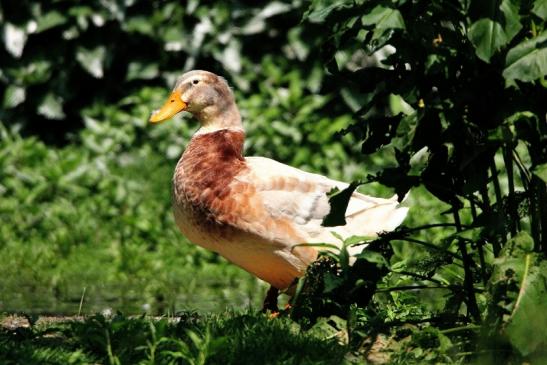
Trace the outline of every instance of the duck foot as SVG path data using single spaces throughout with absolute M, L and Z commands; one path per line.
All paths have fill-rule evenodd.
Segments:
M 264 313 L 268 311 L 268 310 L 272 312 L 278 312 L 279 310 L 277 304 L 277 300 L 279 292 L 279 290 L 273 286 L 270 286 L 263 303 L 262 312 Z

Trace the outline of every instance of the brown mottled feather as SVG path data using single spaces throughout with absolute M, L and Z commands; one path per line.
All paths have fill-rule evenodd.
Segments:
M 248 173 L 248 167 L 243 156 L 244 132 L 225 129 L 210 133 L 193 136 L 177 166 L 174 178 L 174 201 L 176 221 L 183 233 L 193 242 L 220 253 L 230 260 L 280 289 L 288 287 L 295 278 L 303 274 L 307 265 L 317 257 L 317 251 L 310 247 L 299 247 L 291 249 L 290 244 L 304 243 L 304 239 L 297 234 L 288 220 L 283 217 L 272 217 L 266 210 L 252 183 L 247 181 L 240 181 L 237 177 Z M 291 180 L 278 179 L 275 183 L 280 188 L 296 182 Z

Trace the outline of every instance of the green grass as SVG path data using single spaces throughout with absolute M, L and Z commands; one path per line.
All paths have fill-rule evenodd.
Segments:
M 0 217 L 3 223 L 0 228 L 0 311 L 14 312 L 77 314 L 83 297 L 82 313 L 93 313 L 109 308 L 127 313 L 147 313 L 160 314 L 182 310 L 221 311 L 227 307 L 244 308 L 257 306 L 265 289 L 257 279 L 215 255 L 188 242 L 178 231 L 173 221 L 170 203 L 172 161 L 141 150 L 126 151 L 120 159 L 93 153 L 83 147 L 49 148 L 34 139 L 25 139 L 6 133 L 0 143 Z
M 27 139 L 5 132 L 0 148 L 1 185 L 0 216 L 2 220 L 0 250 L 0 310 L 10 312 L 78 314 L 82 300 L 82 313 L 89 314 L 109 308 L 131 314 L 143 313 L 162 314 L 185 310 L 221 312 L 227 308 L 258 308 L 266 289 L 262 282 L 218 256 L 189 243 L 178 231 L 173 220 L 170 203 L 171 178 L 174 161 L 157 154 L 147 146 L 119 151 L 95 153 L 84 147 L 49 148 L 35 139 Z M 433 223 L 438 203 L 421 188 L 411 193 L 407 202 L 412 208 L 408 221 L 409 225 Z M 402 243 L 395 258 L 408 260 L 424 250 Z M 363 187 L 366 193 L 390 196 L 390 192 L 377 184 Z M 435 239 L 429 231 L 427 239 Z M 413 214 L 418 209 L 422 214 Z
M 0 329 L 0 364 L 87 364 L 91 363 L 112 364 L 296 364 L 342 364 L 347 351 L 346 347 L 339 344 L 335 338 L 327 339 L 313 331 L 304 331 L 294 322 L 285 318 L 270 319 L 265 315 L 246 313 L 226 312 L 214 315 L 199 315 L 189 312 L 175 318 L 151 319 L 143 317 L 129 318 L 119 315 L 109 318 L 98 315 L 86 318 L 83 322 L 76 321 L 53 324 L 38 324 L 30 328 L 20 328 L 16 330 Z

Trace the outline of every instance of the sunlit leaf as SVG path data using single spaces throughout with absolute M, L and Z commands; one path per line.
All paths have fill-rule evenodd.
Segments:
M 10 23 L 5 23 L 3 33 L 4 45 L 9 53 L 16 58 L 21 58 L 25 44 L 27 40 L 27 35 L 24 28 L 14 25 Z
M 129 63 L 127 75 L 126 80 L 144 79 L 152 79 L 158 76 L 159 72 L 158 65 L 155 63 L 144 63 L 136 61 Z
M 480 14 L 478 14 L 479 19 L 472 24 L 469 29 L 468 36 L 475 48 L 476 55 L 485 62 L 489 62 L 492 56 L 502 47 L 509 43 L 522 27 L 520 20 L 518 5 L 514 4 L 514 0 L 475 0 L 474 5 L 480 7 Z
M 219 61 L 222 61 L 227 70 L 237 73 L 241 72 L 241 42 L 233 38 L 229 43 L 224 49 L 220 58 Z
M 531 39 L 522 42 L 510 50 L 507 54 L 503 75 L 507 82 L 511 83 L 513 80 L 532 81 L 541 77 L 547 75 L 547 30 L 545 30 L 539 35 Z
M 546 308 L 545 299 L 547 296 L 547 263 L 545 260 L 538 266 L 533 265 L 533 255 L 529 254 L 526 258 L 526 266 L 521 281 L 519 293 L 514 306 L 510 321 L 505 330 L 514 348 L 524 356 L 528 356 L 538 350 L 544 349 L 547 345 L 547 336 L 545 336 L 545 330 L 547 327 L 547 317 L 545 313 Z
M 24 102 L 26 97 L 26 92 L 25 88 L 14 85 L 9 85 L 6 89 L 4 93 L 4 97 L 3 104 L 4 108 L 13 108 L 20 104 Z
M 58 26 L 66 23 L 67 19 L 66 16 L 57 11 L 51 11 L 40 15 L 37 19 L 37 26 L 34 33 L 39 33 Z
M 547 183 L 547 163 L 545 164 L 539 165 L 534 168 L 533 173 L 541 179 L 546 183 Z
M 147 35 L 154 35 L 154 28 L 153 24 L 148 17 L 140 16 L 134 16 L 124 21 L 122 25 L 126 31 L 134 33 L 139 33 Z
M 48 93 L 38 107 L 38 114 L 42 115 L 49 119 L 53 119 L 57 120 L 59 119 L 63 119 L 65 116 L 63 109 L 62 99 L 52 93 Z
M 91 75 L 96 78 L 102 78 L 104 75 L 104 64 L 106 53 L 106 48 L 103 46 L 99 46 L 92 49 L 88 49 L 81 47 L 79 47 L 76 54 L 76 58 L 82 67 Z
M 535 0 L 532 12 L 543 20 L 547 22 L 547 1 L 543 0 Z
M 361 19 L 362 24 L 365 26 L 374 26 L 374 32 L 373 39 L 376 39 L 383 35 L 386 30 L 393 29 L 405 29 L 405 24 L 402 16 L 399 10 L 382 6 L 383 5 L 378 5 L 368 14 L 364 15 Z
M 272 1 L 267 4 L 258 14 L 259 17 L 264 18 L 269 18 L 290 11 L 291 7 L 289 4 L 278 1 Z

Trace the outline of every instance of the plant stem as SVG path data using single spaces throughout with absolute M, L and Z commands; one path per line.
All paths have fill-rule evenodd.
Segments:
M 477 212 L 475 204 L 474 199 L 473 200 L 471 195 L 468 199 L 470 203 L 471 213 L 473 221 L 475 221 L 477 217 Z
M 465 275 L 464 278 L 464 285 L 466 293 L 467 299 L 466 301 L 469 312 L 476 322 L 480 323 L 481 319 L 479 309 L 476 301 L 475 294 L 475 289 L 473 285 L 473 274 L 471 268 L 473 266 L 473 262 L 470 256 L 468 255 L 465 241 L 462 239 L 458 240 L 459 249 L 461 253 L 463 258 L 464 270 Z
M 485 241 L 481 239 L 477 241 L 477 246 L 479 257 L 481 268 L 481 274 L 483 282 L 483 285 L 486 286 L 487 284 L 488 278 L 486 272 L 486 264 L 484 256 L 484 247 Z M 477 217 L 477 214 L 475 204 L 473 200 L 472 199 L 468 199 L 470 203 L 471 209 L 471 213 L 474 221 Z
M 486 287 L 489 278 L 488 277 L 486 271 L 486 264 L 485 260 L 483 247 L 485 243 L 482 239 L 481 239 L 477 241 L 477 245 L 479 257 L 479 259 L 481 267 L 481 275 L 484 287 L 485 285 Z
M 547 257 L 547 184 L 541 181 L 537 182 L 543 184 L 539 186 L 539 219 L 540 223 L 539 228 L 539 245 L 540 247 L 536 247 L 537 251 L 541 251 L 541 247 L 543 250 L 543 252 Z
M 477 330 L 481 328 L 481 326 L 480 325 L 472 324 L 468 324 L 468 325 L 457 327 L 451 328 L 444 330 L 439 331 L 444 334 L 448 334 L 451 333 L 464 331 L 471 330 Z
M 461 232 L 462 230 L 462 226 L 461 221 L 459 215 L 458 209 L 454 206 L 452 208 L 454 218 L 454 222 L 456 227 L 457 232 Z
M 492 157 L 490 167 L 491 172 L 492 176 L 492 180 L 496 197 L 496 203 L 500 205 L 501 205 L 502 200 L 502 196 L 500 187 L 498 174 L 497 169 L 495 163 L 494 157 Z
M 382 289 L 379 289 L 375 292 L 389 292 L 396 291 L 411 290 L 432 289 L 436 289 L 459 290 L 466 290 L 465 286 L 459 285 L 440 285 L 436 286 L 420 285 L 408 285 L 406 286 L 400 286 Z M 481 293 L 485 291 L 484 289 L 476 288 L 471 289 L 475 292 Z
M 520 157 L 520 156 L 516 150 L 513 150 L 513 158 L 517 167 L 518 167 L 521 176 L 521 180 L 524 188 L 527 190 L 530 183 L 531 178 L 531 174 L 525 166 Z
M 502 225 L 503 232 L 499 235 L 495 235 L 492 238 L 492 243 L 494 255 L 497 257 L 501 249 L 501 245 L 505 243 L 507 234 L 505 228 L 505 224 Z M 482 204 L 481 208 L 488 216 L 493 214 L 488 193 L 487 187 L 485 185 L 480 188 L 480 192 L 482 199 Z M 501 200 L 500 203 L 501 205 Z
M 468 323 L 468 319 L 462 316 L 446 315 L 445 316 L 439 315 L 441 316 L 416 319 L 395 320 L 384 323 L 389 327 L 393 327 L 408 324 L 436 323 L 438 324 L 451 323 L 451 324 L 458 323 Z
M 509 146 L 503 146 L 503 157 L 507 172 L 508 185 L 509 189 L 508 200 L 508 211 L 511 218 L 509 224 L 511 235 L 513 238 L 516 234 L 519 229 L 520 231 L 518 214 L 516 210 L 515 199 L 515 193 L 514 180 L 512 150 Z
M 85 288 L 84 286 L 83 291 L 80 301 L 78 312 L 78 318 L 81 314 L 81 312 L 83 305 L 84 299 L 86 291 L 86 286 Z
M 409 233 L 422 230 L 425 229 L 435 228 L 448 227 L 456 227 L 456 223 L 438 223 L 436 224 L 429 224 L 411 228 L 405 228 L 403 232 L 405 233 Z M 474 228 L 472 225 L 462 225 L 462 228 L 469 229 Z
M 533 176 L 530 182 L 529 187 L 528 195 L 530 203 L 529 210 L 531 233 L 534 240 L 534 250 L 537 252 L 542 252 L 547 255 L 547 194 L 546 184 L 540 179 L 534 176 Z
M 405 271 L 390 271 L 393 273 L 397 274 L 410 276 L 424 280 L 430 281 L 437 284 L 441 285 L 442 283 L 440 280 L 434 279 L 426 276 L 411 272 Z
M 441 248 L 430 243 L 412 238 L 404 237 L 405 238 L 401 238 L 401 240 L 414 243 L 419 244 L 432 249 L 436 250 L 441 251 L 455 258 L 463 261 L 462 257 L 461 257 L 455 253 L 454 253 L 443 248 Z

